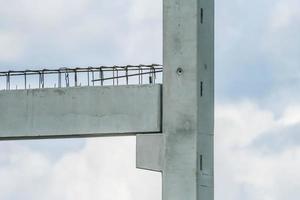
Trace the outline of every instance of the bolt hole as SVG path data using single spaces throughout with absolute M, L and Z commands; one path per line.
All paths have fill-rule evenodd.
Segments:
M 200 18 L 201 24 L 203 24 L 203 20 L 204 12 L 203 8 L 201 8 L 200 13 Z
M 184 74 L 183 73 L 183 69 L 182 68 L 178 68 L 177 70 L 177 74 L 180 75 Z
M 200 171 L 204 170 L 203 169 L 203 155 L 200 155 Z
M 202 98 L 203 94 L 203 81 L 201 81 L 200 86 L 200 95 Z

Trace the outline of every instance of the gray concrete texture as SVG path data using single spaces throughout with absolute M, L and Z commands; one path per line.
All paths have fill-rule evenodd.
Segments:
M 31 138 L 36 139 L 44 137 L 78 137 L 134 134 L 138 133 L 161 132 L 161 85 L 133 85 L 129 86 L 82 87 L 75 88 L 45 89 L 14 91 L 0 91 L 0 139 L 24 139 Z
M 164 0 L 163 7 L 164 11 L 163 18 L 164 29 L 163 54 L 164 77 L 163 82 L 163 119 L 164 151 L 163 174 L 163 200 L 213 200 L 214 196 L 213 181 L 213 157 L 214 85 L 214 0 Z
M 140 169 L 162 172 L 163 168 L 163 161 L 164 157 L 163 152 L 163 134 L 146 134 L 140 135 L 139 133 L 136 138 L 136 167 Z

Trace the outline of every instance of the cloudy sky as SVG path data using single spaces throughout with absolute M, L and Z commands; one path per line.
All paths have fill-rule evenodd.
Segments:
M 216 92 L 215 171 L 216 200 L 298 200 L 300 195 L 300 106 L 300 36 L 300 0 L 216 0 Z M 162 0 L 9 0 L 0 0 L 0 70 L 52 67 L 150 63 L 162 63 Z M 80 200 L 84 199 L 95 200 L 161 200 L 161 177 L 159 173 L 149 172 L 135 169 L 135 137 L 112 138 L 0 142 L 0 200 Z

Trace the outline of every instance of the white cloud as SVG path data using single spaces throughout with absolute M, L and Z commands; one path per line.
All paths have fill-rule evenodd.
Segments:
M 300 105 L 289 105 L 285 110 L 283 114 L 283 118 L 281 120 L 282 123 L 287 126 L 297 124 L 300 122 Z
M 135 169 L 135 141 L 133 137 L 126 137 L 124 138 L 95 138 L 87 140 L 86 146 L 77 152 L 66 152 L 60 159 L 53 162 L 43 153 L 36 150 L 30 149 L 30 146 L 22 145 L 14 142 L 2 143 L 0 166 L 0 199 L 7 200 L 11 199 L 13 200 L 22 198 L 24 200 L 51 200 L 55 199 L 66 200 L 80 200 L 84 199 L 95 200 L 119 200 L 160 199 L 161 183 L 161 174 L 153 172 L 147 172 Z
M 225 144 L 233 144 L 243 146 L 248 145 L 255 138 L 259 135 L 265 132 L 271 128 L 276 127 L 276 123 L 274 120 L 272 112 L 259 109 L 258 106 L 249 101 L 245 101 L 242 103 L 231 104 L 225 105 L 219 105 L 217 108 L 217 121 L 216 134 L 226 141 Z M 225 129 L 226 134 L 222 133 Z M 218 135 L 219 132 L 222 135 Z
M 22 35 L 14 32 L 5 32 L 0 31 L 0 62 L 6 62 L 8 61 L 20 59 L 23 55 L 24 57 L 24 47 L 25 43 L 23 37 L 22 39 Z
M 26 42 L 25 50 L 27 54 L 25 58 L 17 61 L 13 58 L 7 60 L 11 63 L 18 63 L 18 65 L 46 65 L 50 66 L 57 65 L 77 65 L 133 64 L 159 62 L 161 61 L 162 25 L 162 4 L 160 0 L 153 1 L 147 0 L 135 1 L 137 0 L 117 1 L 95 0 L 55 0 L 51 1 L 45 0 L 41 1 L 29 0 L 13 0 L 8 2 L 3 2 L 6 6 L 0 7 L 0 15 L 3 16 L 0 20 L 4 26 L 0 27 L 3 30 L 18 33 L 23 36 Z M 135 55 L 139 53 L 138 57 Z
M 17 197 L 28 196 L 28 191 L 31 197 L 42 196 L 40 192 L 43 188 L 41 187 L 47 187 L 47 182 L 49 177 L 47 173 L 51 168 L 49 161 L 42 155 L 38 152 L 32 151 L 25 146 L 19 145 L 13 142 L 1 142 L 0 145 L 0 185 L 0 199 L 6 200 L 11 199 L 17 199 Z
M 279 29 L 288 28 L 289 26 L 293 26 L 293 23 L 300 22 L 300 2 L 296 0 L 278 0 L 275 4 L 274 9 L 272 9 L 271 14 L 271 20 L 270 25 L 274 30 Z
M 273 200 L 298 199 L 300 193 L 296 188 L 300 187 L 298 170 L 300 166 L 300 146 L 291 146 L 280 151 L 269 154 L 265 154 L 262 149 L 252 144 L 256 139 L 262 137 L 266 134 L 270 137 L 276 137 L 275 133 L 278 129 L 283 130 L 289 126 L 289 123 L 281 123 L 288 121 L 293 117 L 293 122 L 300 124 L 300 118 L 294 118 L 294 113 L 291 113 L 288 108 L 284 115 L 276 119 L 272 112 L 261 109 L 254 104 L 246 102 L 229 105 L 219 105 L 217 109 L 216 122 L 216 164 L 216 199 L 229 200 L 249 199 L 264 200 Z M 284 140 L 290 134 L 281 133 L 279 136 Z M 285 145 L 280 143 L 278 145 Z
M 300 41 L 298 34 L 300 30 L 300 2 L 297 0 L 276 0 L 269 11 L 268 17 L 265 25 L 266 29 L 262 43 L 263 50 L 265 54 L 265 58 L 267 58 L 274 68 L 273 73 L 275 78 L 280 81 L 290 81 L 294 79 L 298 79 L 299 81 L 300 75 L 298 69 L 299 69 Z
M 134 138 L 131 137 L 127 138 L 110 138 L 92 139 L 88 141 L 86 147 L 80 152 L 68 155 L 54 165 L 53 174 L 51 180 L 51 193 L 56 195 L 48 198 L 50 199 L 64 199 L 68 200 L 93 199 L 113 200 L 154 199 L 159 199 L 159 195 L 158 195 L 160 183 L 159 184 L 160 174 L 144 173 L 135 169 L 135 145 Z
M 39 28 L 47 28 L 60 26 L 64 25 L 66 21 L 68 21 L 72 18 L 82 14 L 85 12 L 90 1 L 88 0 L 53 0 L 49 1 L 45 0 L 40 1 L 34 0 L 9 0 L 11 1 L 0 0 L 1 5 L 6 5 L 1 7 L 0 12 L 4 19 L 10 21 L 13 26 L 26 28 L 32 28 L 35 26 Z

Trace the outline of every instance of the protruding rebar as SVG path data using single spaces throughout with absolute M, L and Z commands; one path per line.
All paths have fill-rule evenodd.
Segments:
M 12 82 L 12 77 L 16 77 L 16 78 L 21 77 L 18 81 L 24 82 L 21 87 L 15 87 L 19 89 L 42 88 L 46 88 L 46 80 L 48 88 L 54 86 L 59 88 L 64 87 L 71 87 L 71 85 L 77 87 L 82 84 L 88 86 L 93 86 L 97 85 L 96 82 L 99 82 L 99 85 L 118 85 L 121 83 L 120 80 L 125 80 L 124 84 L 128 85 L 132 83 L 139 84 L 156 84 L 157 74 L 162 73 L 163 69 L 162 65 L 153 64 L 151 65 L 138 65 L 116 66 L 107 66 L 93 67 L 81 68 L 83 67 L 71 68 L 48 69 L 36 70 L 12 71 L 13 70 L 0 72 L 0 78 L 2 77 L 6 78 L 6 85 L 3 89 L 9 90 L 16 88 L 11 88 Z M 57 75 L 57 80 L 52 78 L 48 78 L 48 75 Z M 33 80 L 38 80 L 38 84 L 32 84 Z M 148 81 L 144 81 L 145 77 L 149 79 Z M 99 78 L 94 76 L 99 73 Z M 137 79 L 133 79 L 130 77 L 137 77 Z M 62 74 L 64 77 L 64 82 L 62 79 Z M 80 74 L 85 75 L 87 76 L 80 76 Z M 51 83 L 52 80 L 56 83 Z M 74 75 L 70 76 L 73 72 Z M 15 78 L 13 79 L 15 82 Z M 0 87 L 1 90 L 1 84 Z

